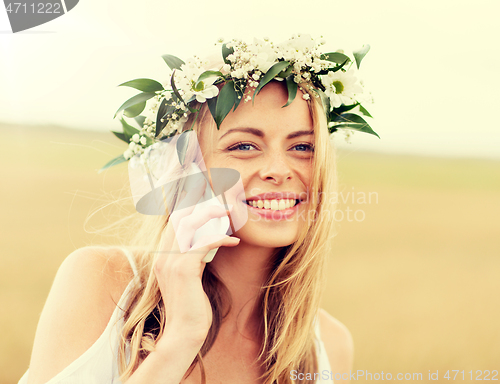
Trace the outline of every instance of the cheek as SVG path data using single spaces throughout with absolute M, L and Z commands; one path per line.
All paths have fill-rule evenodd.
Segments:
M 297 173 L 299 177 L 305 185 L 309 187 L 311 185 L 313 174 L 313 166 L 312 161 L 304 161 L 300 166 L 296 167 Z

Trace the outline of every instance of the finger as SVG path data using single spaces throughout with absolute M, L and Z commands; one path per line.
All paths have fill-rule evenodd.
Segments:
M 216 234 L 218 235 L 208 236 L 204 236 L 197 241 L 192 247 L 190 251 L 206 246 L 208 246 L 219 241 L 224 239 L 228 237 L 227 235 L 221 234 Z
M 191 243 L 196 231 L 205 224 L 212 219 L 226 216 L 226 210 L 218 206 L 210 206 L 194 214 L 183 218 L 175 230 L 177 242 L 179 246 L 179 250 L 183 253 L 187 251 L 191 248 Z
M 221 237 L 223 237 L 215 241 L 213 236 L 200 239 L 195 246 L 192 247 L 194 248 L 185 254 L 198 258 L 197 259 L 201 262 L 210 250 L 218 248 L 222 246 L 229 247 L 233 247 L 237 246 L 240 242 L 240 238 L 223 235 L 216 235 Z

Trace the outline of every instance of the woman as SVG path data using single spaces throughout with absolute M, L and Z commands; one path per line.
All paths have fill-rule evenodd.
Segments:
M 131 144 L 123 159 L 146 153 L 149 139 L 172 135 L 194 128 L 207 169 L 227 168 L 239 171 L 248 221 L 232 235 L 208 236 L 193 246 L 192 241 L 195 231 L 212 219 L 229 216 L 234 226 L 232 212 L 242 207 L 196 209 L 191 203 L 169 215 L 145 217 L 129 249 L 89 247 L 74 251 L 60 267 L 39 322 L 29 370 L 19 383 L 131 383 L 309 383 L 332 383 L 336 373 L 336 382 L 347 383 L 352 363 L 352 339 L 344 326 L 319 307 L 328 240 L 332 238 L 333 208 L 329 195 L 334 192 L 334 160 L 328 133 L 345 126 L 356 129 L 357 120 L 344 112 L 360 105 L 349 106 L 349 93 L 328 96 L 328 87 L 323 87 L 323 104 L 316 90 L 320 72 L 344 72 L 348 56 L 322 57 L 316 55 L 309 37 L 300 36 L 290 40 L 289 47 L 318 59 L 309 66 L 309 75 L 292 60 L 278 54 L 263 56 L 262 52 L 276 47 L 259 41 L 254 48 L 237 41 L 222 46 L 224 63 L 220 72 L 193 72 L 192 67 L 171 56 L 163 57 L 173 70 L 170 95 L 158 89 L 154 91 L 161 104 L 153 107 L 157 116 L 155 128 L 148 118 L 137 136 L 124 124 L 124 137 Z M 198 202 L 206 187 L 204 183 L 178 196 L 181 202 Z M 126 84 L 151 93 L 153 82 L 139 82 Z M 251 62 L 245 52 L 261 60 L 243 72 L 241 63 Z M 211 264 L 202 262 L 209 252 L 219 248 Z M 134 104 L 126 103 L 122 107 L 132 115 Z M 336 97 L 344 97 L 344 102 L 336 106 Z M 182 82 L 189 76 L 196 78 L 191 82 Z

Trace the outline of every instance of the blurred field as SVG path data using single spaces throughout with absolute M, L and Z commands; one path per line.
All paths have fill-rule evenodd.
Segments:
M 440 382 L 450 382 L 442 377 L 446 370 L 500 370 L 500 161 L 410 157 L 355 152 L 355 142 L 350 152 L 343 151 L 338 154 L 341 195 L 346 201 L 339 206 L 345 218 L 337 223 L 338 233 L 329 265 L 329 280 L 323 306 L 350 328 L 356 343 L 355 369 L 377 373 L 423 373 L 423 382 L 428 382 L 428 371 L 439 371 Z M 27 368 L 37 322 L 58 266 L 71 251 L 81 246 L 114 241 L 90 232 L 119 217 L 117 209 L 107 209 L 84 222 L 91 211 L 124 194 L 127 181 L 126 166 L 122 165 L 100 174 L 95 171 L 124 148 L 111 134 L 100 134 L 45 127 L 31 128 L 0 126 L 2 141 L 1 159 L 0 276 L 1 337 L 0 352 L 0 383 L 15 384 Z M 367 201 L 360 200 L 364 193 Z

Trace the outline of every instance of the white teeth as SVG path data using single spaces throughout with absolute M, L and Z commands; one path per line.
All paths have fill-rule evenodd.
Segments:
M 278 200 L 275 199 L 271 200 L 252 200 L 248 201 L 248 204 L 256 208 L 265 209 L 278 210 L 282 210 L 290 208 L 295 206 L 296 200 L 294 199 L 282 199 Z

